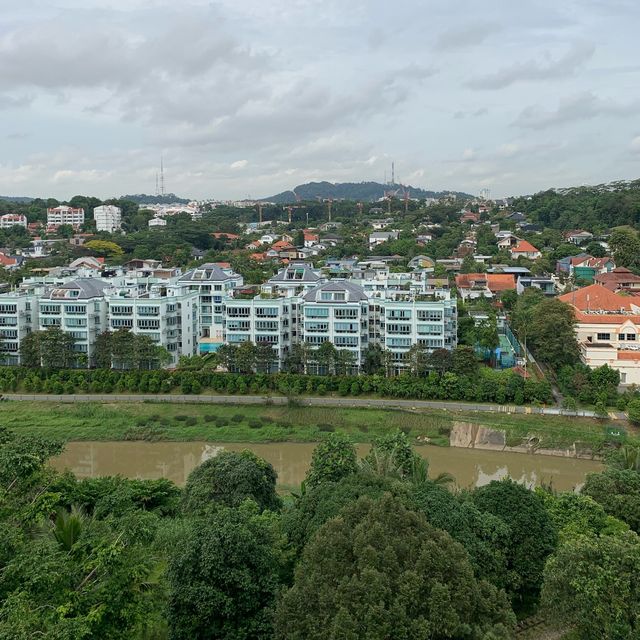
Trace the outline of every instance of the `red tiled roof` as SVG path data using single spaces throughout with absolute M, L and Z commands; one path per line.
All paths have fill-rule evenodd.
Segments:
M 514 289 L 516 288 L 514 276 L 510 274 L 496 274 L 474 273 L 468 274 L 460 274 L 456 275 L 456 285 L 460 288 L 467 288 L 472 287 L 476 283 L 484 281 L 489 290 L 495 293 L 496 292 Z
M 594 284 L 589 286 L 581 288 L 575 291 L 559 296 L 559 300 L 573 306 L 580 311 L 593 311 L 600 310 L 612 312 L 619 312 L 622 308 L 626 311 L 632 311 L 628 297 L 616 294 L 599 284 Z
M 539 252 L 539 250 L 526 240 L 520 240 L 515 246 L 511 248 L 511 252 L 514 253 L 523 252 L 521 253 Z
M 17 260 L 16 259 L 6 255 L 4 253 L 0 253 L 0 265 L 5 266 L 13 266 L 17 264 Z
M 617 351 L 617 360 L 640 360 L 640 351 Z

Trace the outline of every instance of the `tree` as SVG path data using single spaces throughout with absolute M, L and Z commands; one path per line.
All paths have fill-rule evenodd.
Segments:
M 541 498 L 559 536 L 560 542 L 582 535 L 595 536 L 628 530 L 628 525 L 607 514 L 602 506 L 589 496 L 568 492 L 556 494 L 539 488 L 535 491 Z
M 531 598 L 536 598 L 542 585 L 542 573 L 546 559 L 553 552 L 556 542 L 556 532 L 540 497 L 525 487 L 508 479 L 501 481 L 494 481 L 472 492 L 471 499 L 480 510 L 488 512 L 502 519 L 510 530 L 507 552 L 508 569 L 513 572 L 514 578 L 511 590 L 516 601 L 525 601 Z
M 310 348 L 307 342 L 304 343 L 292 345 L 290 351 L 285 360 L 284 366 L 285 370 L 291 373 L 295 373 L 302 374 L 306 373 L 310 357 Z
M 276 511 L 280 509 L 280 500 L 275 490 L 277 475 L 271 464 L 247 450 L 240 452 L 223 452 L 201 464 L 188 477 L 183 496 L 183 508 L 186 513 L 204 513 L 220 505 L 236 507 L 248 499 L 254 500 L 261 511 L 266 509 Z
M 431 525 L 448 532 L 455 540 L 462 544 L 468 553 L 471 564 L 477 577 L 487 580 L 499 588 L 508 587 L 511 579 L 507 567 L 507 553 L 510 528 L 501 518 L 480 510 L 470 501 L 455 495 L 450 491 L 431 482 L 427 482 L 413 488 L 411 492 L 410 503 L 415 509 L 424 514 Z
M 339 433 L 331 433 L 324 441 L 317 445 L 313 452 L 310 467 L 305 480 L 307 488 L 313 488 L 325 482 L 337 482 L 358 471 L 357 457 L 355 447 L 348 437 Z
M 84 247 L 93 253 L 95 253 L 100 256 L 107 256 L 110 258 L 117 258 L 125 254 L 124 253 L 123 249 L 117 244 L 115 242 L 103 240 L 90 240 L 84 244 Z
M 208 640 L 212 638 L 232 638 L 236 640 L 267 640 L 273 637 L 271 612 L 278 589 L 282 564 L 273 517 L 267 514 L 259 515 L 255 506 L 243 505 L 240 509 L 222 508 L 205 519 L 198 519 L 188 524 L 187 530 L 172 550 L 168 569 L 169 591 L 168 615 L 171 640 Z
M 401 496 L 407 495 L 407 487 L 395 479 L 362 473 L 346 475 L 338 482 L 323 482 L 315 486 L 306 488 L 291 507 L 282 512 L 282 529 L 291 545 L 299 555 L 316 532 L 324 523 L 338 515 L 342 509 L 358 500 L 362 495 L 377 499 L 387 492 Z
M 630 469 L 621 469 L 609 468 L 601 473 L 588 474 L 582 493 L 592 498 L 601 505 L 607 513 L 625 522 L 636 532 L 640 532 L 640 473 Z
M 640 561 L 640 538 L 631 531 L 621 535 L 596 537 L 581 536 L 568 540 L 549 560 L 545 569 L 542 601 L 545 613 L 562 628 L 572 627 L 577 630 L 579 639 L 588 640 L 623 640 L 640 638 Z
M 333 373 L 336 357 L 336 348 L 331 342 L 327 341 L 320 345 L 317 349 L 312 352 L 312 356 L 318 366 L 325 374 L 329 375 Z
M 348 349 L 337 349 L 335 353 L 334 363 L 335 373 L 338 375 L 350 375 L 354 373 L 356 358 L 356 354 L 352 351 Z
M 400 478 L 410 476 L 414 466 L 414 461 L 417 456 L 412 447 L 406 434 L 399 430 L 376 437 L 373 442 L 371 449 L 364 460 L 364 469 L 369 472 L 381 475 Z
M 640 399 L 634 399 L 629 402 L 627 406 L 627 411 L 629 419 L 632 423 L 636 425 L 640 425 Z
M 384 373 L 383 350 L 379 344 L 375 343 L 376 344 L 369 344 L 363 353 L 363 363 L 362 367 L 365 374 L 372 375 Z
M 343 640 L 401 638 L 413 640 L 465 637 L 510 638 L 515 621 L 504 593 L 484 581 L 476 580 L 463 547 L 446 533 L 432 527 L 423 516 L 406 509 L 398 499 L 387 494 L 376 502 L 365 496 L 343 510 L 338 517 L 327 522 L 309 543 L 296 570 L 294 584 L 283 596 L 278 604 L 275 619 L 275 637 L 284 640 Z
M 443 348 L 433 350 L 429 355 L 428 360 L 429 369 L 430 368 L 441 374 L 451 371 L 453 364 L 453 359 L 451 351 Z
M 549 365 L 555 370 L 559 370 L 562 366 L 575 364 L 579 359 L 579 349 L 575 333 L 575 319 L 573 309 L 568 305 L 556 299 L 550 299 L 542 301 L 533 308 L 530 323 L 527 332 L 529 343 L 536 357 Z
M 23 339 L 20 346 L 21 364 L 26 367 L 34 368 L 41 367 L 53 369 L 68 368 L 75 364 L 79 355 L 74 349 L 75 341 L 72 336 L 58 327 L 51 327 L 43 331 L 33 332 Z
M 636 232 L 628 229 L 616 229 L 610 234 L 609 243 L 613 256 L 615 262 L 618 267 L 626 267 L 630 269 L 637 269 L 640 265 L 640 240 Z
M 407 367 L 410 374 L 419 377 L 424 375 L 428 369 L 429 357 L 429 353 L 426 347 L 419 343 L 415 343 L 403 356 L 404 363 Z
M 454 374 L 461 375 L 472 376 L 477 372 L 479 364 L 474 351 L 472 347 L 465 345 L 459 345 L 452 350 L 452 370 Z

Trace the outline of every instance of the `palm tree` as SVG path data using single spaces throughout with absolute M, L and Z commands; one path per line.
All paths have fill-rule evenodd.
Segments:
M 415 485 L 419 485 L 431 483 L 443 486 L 455 483 L 455 477 L 451 474 L 447 472 L 442 472 L 434 478 L 429 478 L 429 464 L 428 460 L 420 456 L 416 455 L 412 462 L 412 468 L 408 480 Z
M 69 551 L 78 540 L 80 536 L 87 519 L 87 516 L 81 508 L 74 505 L 69 512 L 63 508 L 58 509 L 55 518 L 51 523 L 51 533 L 65 551 Z
M 640 472 L 640 447 L 632 445 L 625 445 L 620 448 L 616 457 L 617 466 L 626 470 L 632 470 Z

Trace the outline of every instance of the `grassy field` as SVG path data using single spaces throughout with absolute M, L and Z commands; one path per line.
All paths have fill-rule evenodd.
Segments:
M 540 446 L 547 448 L 561 448 L 570 446 L 575 442 L 584 443 L 585 448 L 598 448 L 605 440 L 605 428 L 602 423 L 590 419 L 518 414 L 455 412 L 437 410 L 409 411 L 358 408 L 237 405 L 168 404 L 140 403 L 72 404 L 39 402 L 9 402 L 0 403 L 0 425 L 25 433 L 37 434 L 67 441 L 96 440 L 151 440 L 240 442 L 317 441 L 330 431 L 337 430 L 349 433 L 356 442 L 369 442 L 379 434 L 397 429 L 405 430 L 412 438 L 428 437 L 432 444 L 448 446 L 450 428 L 456 420 L 506 430 L 508 445 L 517 445 L 532 434 L 540 437 Z

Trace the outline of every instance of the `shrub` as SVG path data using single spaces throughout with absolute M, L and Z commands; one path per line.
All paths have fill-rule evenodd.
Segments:
M 263 424 L 261 420 L 257 419 L 250 419 L 248 422 L 249 427 L 252 429 L 258 429 L 262 428 Z
M 226 424 L 225 420 L 224 419 L 220 417 L 216 417 L 214 423 L 215 421 L 215 425 L 217 428 L 221 428 L 225 426 Z
M 231 417 L 231 421 L 235 423 L 239 423 L 243 421 L 245 417 L 240 414 L 235 414 Z
M 335 427 L 333 427 L 333 425 L 325 423 L 321 423 L 323 424 L 318 424 L 317 427 L 320 432 L 333 432 L 335 431 Z
M 175 416 L 175 420 L 177 421 L 186 422 L 189 417 L 189 416 L 182 414 L 180 414 Z
M 216 416 L 214 416 L 210 414 L 206 414 L 203 418 L 205 422 L 209 423 L 214 422 L 218 421 L 217 420 Z
M 189 417 L 184 421 L 187 426 L 195 426 L 198 422 L 198 421 L 197 417 L 190 416 L 192 417 Z

